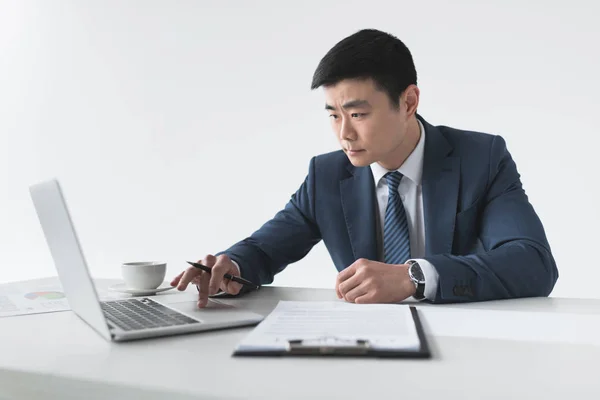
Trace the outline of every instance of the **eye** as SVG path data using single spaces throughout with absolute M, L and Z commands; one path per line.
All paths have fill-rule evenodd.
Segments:
M 339 117 L 338 116 L 334 114 L 330 114 L 329 117 L 335 120 Z
M 363 117 L 367 114 L 365 113 L 353 113 L 351 114 L 352 118 L 358 118 Z

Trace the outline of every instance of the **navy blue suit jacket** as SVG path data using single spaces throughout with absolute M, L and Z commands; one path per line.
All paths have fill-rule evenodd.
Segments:
M 440 276 L 434 303 L 474 301 L 548 295 L 553 289 L 558 273 L 542 224 L 524 192 L 516 166 L 501 136 L 459 130 L 443 126 L 432 126 L 418 116 L 426 130 L 422 183 L 425 231 L 425 259 L 433 264 Z M 312 158 L 306 179 L 284 208 L 249 237 L 237 243 L 223 252 L 238 263 L 243 277 L 260 284 L 272 283 L 275 274 L 304 257 L 314 245 L 323 240 L 339 272 L 360 258 L 377 260 L 378 250 L 376 220 L 378 214 L 374 183 L 370 167 L 354 167 L 342 150 Z

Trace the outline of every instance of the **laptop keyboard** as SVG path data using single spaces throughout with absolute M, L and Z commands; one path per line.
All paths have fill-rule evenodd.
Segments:
M 117 300 L 101 302 L 101 307 L 106 318 L 115 325 L 126 331 L 138 330 L 192 324 L 200 323 L 200 321 L 191 318 L 170 308 L 164 306 L 148 298 L 143 298 L 139 299 L 131 299 Z

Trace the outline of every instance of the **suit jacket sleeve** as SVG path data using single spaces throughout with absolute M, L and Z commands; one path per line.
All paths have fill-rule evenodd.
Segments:
M 482 208 L 478 221 L 478 234 L 484 250 L 480 253 L 465 255 L 440 254 L 424 258 L 434 265 L 439 275 L 439 282 L 434 302 L 440 303 L 538 296 L 546 296 L 550 294 L 558 277 L 557 268 L 541 222 L 524 192 L 516 166 L 506 147 L 504 140 L 497 135 L 492 142 L 490 154 L 489 175 L 486 194 L 482 199 Z
M 321 235 L 315 220 L 314 197 L 315 167 L 314 169 L 315 157 L 310 162 L 308 175 L 303 183 L 284 208 L 249 237 L 235 244 L 228 249 L 217 254 L 226 254 L 239 264 L 241 275 L 256 284 L 266 284 L 272 282 L 275 274 L 283 270 L 286 266 L 303 258 L 321 239 Z

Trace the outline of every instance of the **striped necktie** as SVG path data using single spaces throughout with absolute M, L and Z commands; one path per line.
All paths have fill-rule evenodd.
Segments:
M 388 202 L 385 215 L 383 235 L 384 243 L 384 262 L 390 264 L 404 264 L 410 257 L 410 240 L 407 220 L 405 210 L 398 191 L 398 187 L 403 175 L 396 171 L 387 173 L 385 177 L 387 181 L 389 191 Z

